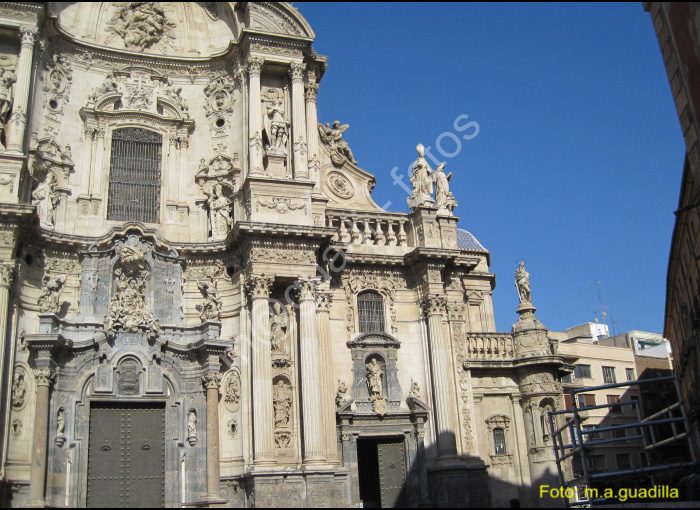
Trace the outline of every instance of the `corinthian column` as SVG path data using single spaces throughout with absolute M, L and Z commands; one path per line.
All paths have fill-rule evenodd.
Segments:
M 320 162 L 318 156 L 318 131 L 317 108 L 316 97 L 317 99 L 318 84 L 314 83 L 310 83 L 306 85 L 306 110 L 307 132 L 308 156 L 308 162 L 309 178 L 315 181 L 318 187 L 320 184 Z
M 323 434 L 326 439 L 326 455 L 328 460 L 333 460 L 337 458 L 338 451 L 336 439 L 336 425 L 334 399 L 334 384 L 332 368 L 332 358 L 330 328 L 330 314 L 329 307 L 332 300 L 333 290 L 318 290 L 316 294 L 316 302 L 317 308 L 316 321 L 317 335 L 319 343 L 321 404 Z
M 22 153 L 25 130 L 27 119 L 27 108 L 29 92 L 31 84 L 33 52 L 38 33 L 38 29 L 34 27 L 25 26 L 20 28 L 21 45 L 19 53 L 17 68 L 17 80 L 15 84 L 13 105 L 9 125 L 7 143 L 7 150 L 11 152 Z
M 44 494 L 45 490 L 49 410 L 49 398 L 50 388 L 55 376 L 53 370 L 48 369 L 34 370 L 36 386 L 36 404 L 31 468 L 30 473 L 29 506 L 36 507 L 45 507 L 45 502 Z
M 323 437 L 321 403 L 322 393 L 319 387 L 320 382 L 319 373 L 319 346 L 316 334 L 316 288 L 319 282 L 314 278 L 299 277 L 300 331 L 300 349 L 303 410 L 304 456 L 305 463 L 321 463 L 325 461 L 325 451 Z
M 218 411 L 219 391 L 221 380 L 221 375 L 217 373 L 210 373 L 202 376 L 202 381 L 206 390 L 207 408 L 207 494 L 206 498 L 209 500 L 220 500 L 220 465 L 219 442 L 219 415 Z
M 263 160 L 262 131 L 261 106 L 260 90 L 261 90 L 260 82 L 261 70 L 264 63 L 264 58 L 256 57 L 251 57 L 248 61 L 248 69 L 250 82 L 249 87 L 249 107 L 248 111 L 249 123 L 249 175 L 264 175 Z
M 305 140 L 307 135 L 306 130 L 306 118 L 304 93 L 303 72 L 307 65 L 300 62 L 292 62 L 290 65 L 290 72 L 292 79 L 292 132 L 294 176 L 295 179 L 308 179 L 309 175 L 307 163 L 307 144 Z
M 456 436 L 458 432 L 454 422 L 454 411 L 456 407 L 456 403 L 452 396 L 452 382 L 451 378 L 452 370 L 447 368 L 453 366 L 448 342 L 443 333 L 443 315 L 446 305 L 446 298 L 442 296 L 431 296 L 424 301 L 428 319 L 428 328 L 430 340 L 431 356 L 431 369 L 435 399 L 438 452 L 441 461 L 457 457 Z
M 252 276 L 247 284 L 252 302 L 251 326 L 252 338 L 253 398 L 254 446 L 254 464 L 274 464 L 274 430 L 272 376 L 269 313 L 268 299 L 274 278 L 262 276 Z

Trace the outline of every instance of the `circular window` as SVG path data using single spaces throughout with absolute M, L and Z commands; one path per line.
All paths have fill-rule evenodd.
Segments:
M 222 118 L 218 118 L 215 123 L 217 127 L 222 128 L 225 126 L 225 120 Z
M 49 101 L 49 107 L 53 110 L 54 110 L 58 109 L 59 104 L 58 103 L 55 99 L 53 99 Z

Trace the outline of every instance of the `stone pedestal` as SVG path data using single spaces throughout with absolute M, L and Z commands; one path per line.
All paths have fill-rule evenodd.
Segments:
M 271 149 L 266 152 L 267 161 L 266 174 L 273 178 L 280 179 L 291 179 L 291 172 L 287 165 L 287 156 L 284 152 L 272 150 Z

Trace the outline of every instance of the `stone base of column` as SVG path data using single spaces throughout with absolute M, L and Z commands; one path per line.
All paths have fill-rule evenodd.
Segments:
M 486 466 L 482 461 L 480 466 L 471 465 L 459 460 L 451 465 L 437 463 L 432 467 L 428 469 L 428 473 L 430 497 L 432 504 L 437 507 L 446 507 L 469 508 L 478 506 L 486 508 L 490 507 L 490 491 L 488 485 L 488 475 Z
M 46 508 L 47 506 L 46 502 L 44 501 L 31 501 L 28 503 L 22 508 Z

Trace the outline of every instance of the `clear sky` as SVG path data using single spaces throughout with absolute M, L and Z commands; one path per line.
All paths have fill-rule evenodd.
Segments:
M 685 150 L 652 21 L 640 4 L 578 4 L 294 3 L 316 32 L 315 51 L 329 56 L 329 68 L 319 87 L 319 121 L 351 124 L 345 136 L 361 167 L 377 177 L 374 200 L 394 211 L 407 212 L 406 192 L 393 182 L 392 169 L 408 183 L 408 168 L 416 157 L 415 145 L 421 141 L 454 174 L 451 187 L 458 201 L 459 227 L 470 231 L 491 253 L 491 271 L 496 274 L 494 305 L 498 331 L 510 331 L 518 301 L 512 277 L 520 259 L 525 259 L 538 318 L 551 330 L 560 330 L 602 317 L 594 280 L 599 282 L 603 301 L 618 333 L 634 329 L 662 332 L 666 273 Z M 479 126 L 458 131 L 473 120 Z

